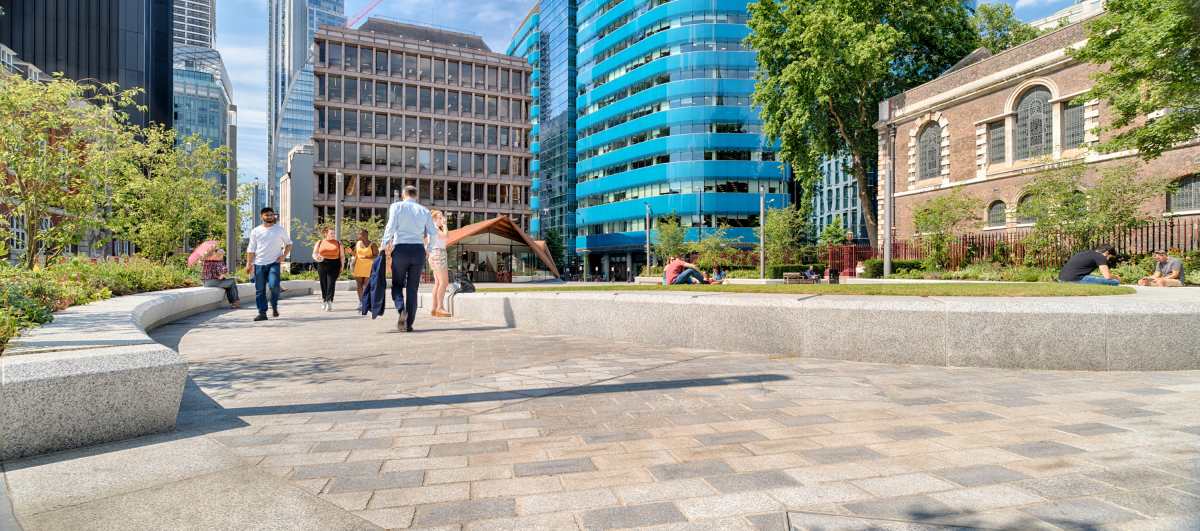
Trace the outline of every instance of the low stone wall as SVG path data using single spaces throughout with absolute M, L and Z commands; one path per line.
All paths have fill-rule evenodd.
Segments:
M 833 296 L 615 292 L 548 292 L 462 293 L 453 299 L 454 316 L 547 334 L 577 335 L 674 347 L 754 352 L 775 356 L 791 356 L 902 364 L 1033 369 L 1097 370 L 1169 370 L 1200 369 L 1200 300 L 1167 302 L 1134 296 L 1021 298 Z
M 173 429 L 187 373 L 187 363 L 176 351 L 154 342 L 146 332 L 168 322 L 224 305 L 224 291 L 214 288 L 185 288 L 109 299 L 59 312 L 52 323 L 26 331 L 10 343 L 0 361 L 0 460 L 120 440 Z M 284 281 L 287 296 L 310 294 L 317 287 L 314 281 Z M 243 303 L 253 305 L 254 287 L 247 284 L 238 287 Z

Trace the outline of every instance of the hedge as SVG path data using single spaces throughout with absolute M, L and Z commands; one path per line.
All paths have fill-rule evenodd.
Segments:
M 864 271 L 862 275 L 863 278 L 883 278 L 884 263 L 882 259 L 873 258 L 864 261 Z M 923 263 L 919 260 L 892 260 L 892 273 L 901 273 L 909 271 L 919 271 L 923 269 Z
M 810 266 L 819 273 L 823 275 L 827 265 L 823 263 L 812 263 L 810 264 L 782 264 L 768 265 L 766 273 L 767 278 L 774 279 L 782 279 L 784 273 L 792 273 L 805 272 Z

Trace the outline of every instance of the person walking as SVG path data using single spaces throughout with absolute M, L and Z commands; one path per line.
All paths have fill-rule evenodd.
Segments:
M 374 258 L 378 255 L 378 247 L 370 241 L 368 231 L 364 229 L 359 232 L 358 239 L 355 244 L 354 254 L 355 260 L 352 270 L 352 275 L 355 279 L 356 283 L 356 288 L 359 300 L 361 300 L 365 289 L 369 282 Z
M 240 309 L 240 300 L 236 279 L 228 277 L 228 268 L 225 261 L 225 251 L 218 247 L 202 260 L 201 279 L 204 286 L 221 288 L 225 290 L 227 300 L 231 308 Z
M 326 228 L 323 232 L 323 239 L 313 246 L 312 258 L 317 264 L 318 276 L 322 299 L 322 310 L 328 312 L 333 311 L 332 306 L 337 281 L 342 269 L 342 260 L 345 253 L 343 246 L 337 238 L 333 228 Z
M 272 207 L 266 207 L 260 210 L 261 225 L 254 227 L 249 236 L 246 258 L 246 272 L 253 277 L 255 284 L 258 314 L 253 321 L 265 321 L 267 318 L 268 301 L 274 317 L 279 317 L 278 302 L 280 291 L 281 264 L 288 258 L 292 249 L 292 240 L 284 228 L 276 224 L 276 214 Z M 267 294 L 268 288 L 270 292 L 269 302 Z
M 427 257 L 425 241 L 434 241 L 438 234 L 429 210 L 416 201 L 418 192 L 416 186 L 404 186 L 401 200 L 389 206 L 388 218 L 381 244 L 386 255 L 391 257 L 392 284 L 391 289 L 393 301 L 399 313 L 396 327 L 405 333 L 413 330 L 420 277 Z
M 451 317 L 450 313 L 444 311 L 444 299 L 449 285 L 448 266 L 448 259 L 446 247 L 448 233 L 444 214 L 440 211 L 435 210 L 430 213 L 437 231 L 437 236 L 432 238 L 428 245 L 429 251 L 428 261 L 435 278 L 433 293 L 433 307 L 430 314 L 435 317 Z

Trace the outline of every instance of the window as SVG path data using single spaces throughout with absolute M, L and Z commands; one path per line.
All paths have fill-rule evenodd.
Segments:
M 328 65 L 335 67 L 341 66 L 342 60 L 342 45 L 334 43 L 329 45 L 329 50 Z
M 344 66 L 348 69 L 353 70 L 357 68 L 357 62 L 359 50 L 356 46 L 351 46 L 347 45 L 345 48 L 345 59 Z
M 361 91 L 360 102 L 364 105 L 373 105 L 374 83 L 372 80 L 363 80 L 361 86 Z
M 390 139 L 399 140 L 403 138 L 403 115 L 390 115 Z
M 421 56 L 419 60 L 418 79 L 423 80 L 430 80 L 431 76 L 431 58 L 426 56 Z
M 388 103 L 388 84 L 385 82 L 377 82 L 375 85 L 375 104 L 378 106 L 386 106 Z
M 447 153 L 446 158 L 446 170 L 449 175 L 455 176 L 459 175 L 459 153 L 452 151 Z
M 419 126 L 420 142 L 425 143 L 431 142 L 432 132 L 432 121 L 428 118 L 419 118 Z
M 406 54 L 404 58 L 404 62 L 405 66 L 404 71 L 406 79 L 417 79 L 417 57 L 415 56 Z
M 369 48 L 361 48 L 361 59 L 360 61 L 361 71 L 369 73 L 373 70 L 373 63 L 372 59 L 374 55 L 374 51 Z
M 438 89 L 434 89 L 434 100 L 433 111 L 438 114 L 445 114 L 446 110 L 446 91 Z
M 471 86 L 473 79 L 473 65 L 470 63 L 462 63 L 462 67 L 461 82 L 462 86 Z
M 445 144 L 446 121 L 442 120 L 434 120 L 433 138 L 433 142 L 437 144 Z
M 447 61 L 447 69 L 446 80 L 448 84 L 455 85 L 458 83 L 459 75 L 459 62 L 455 61 Z
M 394 52 L 390 56 L 390 63 L 391 69 L 390 69 L 392 76 L 401 77 L 404 71 L 403 60 L 403 54 Z
M 1077 148 L 1083 144 L 1084 136 L 1084 110 L 1083 105 L 1074 104 L 1076 105 L 1067 104 L 1063 109 L 1062 118 L 1062 149 L 1068 149 Z
M 375 63 L 376 74 L 386 75 L 388 72 L 388 52 L 383 50 L 376 51 Z
M 417 160 L 419 172 L 423 174 L 429 174 L 431 169 L 431 154 L 430 150 L 425 149 L 417 150 Z
M 375 126 L 375 135 L 378 137 L 386 137 L 388 133 L 387 127 L 388 125 L 388 115 L 381 113 L 377 113 L 374 120 Z
M 345 134 L 351 136 L 357 136 L 358 132 L 358 112 L 346 110 L 344 116 Z
M 1024 196 L 1018 200 L 1017 213 L 1017 223 L 1022 225 L 1027 224 L 1032 224 L 1036 221 L 1033 217 L 1026 214 L 1025 211 L 1028 207 L 1029 196 Z
M 1043 87 L 1038 87 L 1029 91 L 1020 99 L 1017 110 L 1015 137 L 1015 160 L 1022 160 L 1049 155 L 1052 148 L 1052 116 L 1049 90 Z
M 374 121 L 372 113 L 366 112 L 365 111 L 360 113 L 361 121 L 360 131 L 364 137 L 369 137 L 374 135 L 373 127 Z
M 404 86 L 400 84 L 391 84 L 391 107 L 395 108 L 399 108 L 403 106 L 403 96 Z
M 987 227 L 1002 227 L 1006 225 L 1007 219 L 1007 211 L 1006 204 L 1002 201 L 995 201 L 988 207 L 987 216 Z
M 435 150 L 433 153 L 433 170 L 435 174 L 440 175 L 444 174 L 445 162 L 445 151 L 441 150 Z
M 349 103 L 357 103 L 358 91 L 358 82 L 357 78 L 346 77 L 344 83 L 345 101 Z
M 930 179 L 940 176 L 941 162 L 941 135 L 942 127 L 937 124 L 930 124 L 918 135 L 918 179 Z
M 445 71 L 446 62 L 442 59 L 435 59 L 433 62 L 433 80 L 438 83 L 446 82 Z
M 449 114 L 454 115 L 458 115 L 459 105 L 459 92 L 455 91 L 448 91 L 447 98 L 447 103 L 446 107 Z
M 417 86 L 408 85 L 404 87 L 404 107 L 408 110 L 417 110 Z
M 988 159 L 989 163 L 993 164 L 1004 163 L 1006 159 L 1005 146 L 1005 125 L 1003 121 L 991 123 L 987 125 Z
M 452 145 L 458 145 L 459 141 L 459 122 L 453 121 L 448 122 L 447 131 L 447 144 Z
M 330 76 L 328 79 L 328 99 L 334 101 L 341 101 L 342 97 L 342 90 L 343 80 L 341 76 Z
M 1168 196 L 1167 203 L 1167 210 L 1170 212 L 1180 212 L 1200 210 L 1200 174 L 1194 174 L 1189 176 L 1184 177 L 1178 181 L 1176 189 Z
M 431 89 L 422 87 L 420 90 L 420 111 L 425 112 L 430 112 L 431 108 Z

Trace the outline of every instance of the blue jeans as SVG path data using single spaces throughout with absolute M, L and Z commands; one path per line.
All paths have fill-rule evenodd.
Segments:
M 681 285 L 691 284 L 693 278 L 698 283 L 703 283 L 704 281 L 703 277 L 700 273 L 693 269 L 687 268 L 676 277 L 672 283 L 674 285 Z
M 1087 275 L 1076 282 L 1083 284 L 1093 284 L 1115 286 L 1119 286 L 1120 282 L 1115 279 L 1108 279 L 1101 276 L 1093 275 Z
M 266 314 L 268 307 L 267 290 L 268 286 L 270 290 L 270 308 L 277 309 L 280 292 L 280 263 L 273 263 L 266 265 L 254 265 L 254 280 L 256 291 L 256 304 L 259 314 Z

